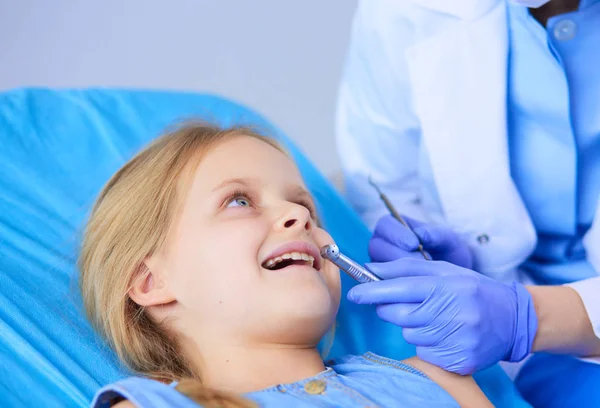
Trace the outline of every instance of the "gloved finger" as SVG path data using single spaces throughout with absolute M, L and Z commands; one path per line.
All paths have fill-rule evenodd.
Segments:
M 418 239 L 412 231 L 401 224 L 400 222 L 390 215 L 380 218 L 377 224 L 372 238 L 379 238 L 399 247 L 399 248 L 409 252 L 416 250 L 419 244 Z
M 407 343 L 417 346 L 426 347 L 435 345 L 439 341 L 438 337 L 435 332 L 430 329 L 424 330 L 423 327 L 418 327 L 414 328 L 403 328 L 402 333 L 405 340 Z
M 410 252 L 390 243 L 382 238 L 373 238 L 369 243 L 369 254 L 372 261 L 377 262 L 387 262 L 407 257 L 417 259 L 422 259 L 422 255 L 417 252 Z
M 457 234 L 448 227 L 437 225 L 424 225 L 414 228 L 414 232 L 420 239 L 424 247 L 433 252 L 444 251 L 456 247 L 458 238 Z
M 447 371 L 456 373 L 462 375 L 470 375 L 474 373 L 476 368 L 472 361 L 470 361 L 467 354 L 461 352 L 457 349 L 446 350 L 433 346 L 417 346 L 416 351 L 419 358 L 429 363 L 437 366 Z
M 448 339 L 454 330 L 454 326 L 441 325 L 428 313 L 424 313 L 419 308 L 414 312 L 417 317 L 414 321 L 419 320 L 421 324 L 415 327 L 406 328 L 403 332 L 408 338 L 405 337 L 406 341 L 414 345 L 427 346 L 436 346 Z
M 384 280 L 412 276 L 441 276 L 445 275 L 448 264 L 444 262 L 434 261 L 425 261 L 422 257 L 420 253 L 416 253 L 416 256 L 407 257 L 389 262 L 377 263 L 369 263 L 365 264 L 366 268 Z
M 418 276 L 398 279 L 385 280 L 357 285 L 350 290 L 347 296 L 350 301 L 359 304 L 378 304 L 401 303 L 419 303 L 426 299 L 433 290 L 436 284 L 436 278 L 427 276 Z
M 376 307 L 377 315 L 383 320 L 404 328 L 411 328 L 420 327 L 428 323 L 430 317 L 423 313 L 417 313 L 420 309 L 420 303 L 395 303 L 393 304 L 383 304 Z

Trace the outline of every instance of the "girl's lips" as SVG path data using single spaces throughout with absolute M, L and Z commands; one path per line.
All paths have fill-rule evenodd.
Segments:
M 261 264 L 264 267 L 269 260 L 276 258 L 284 254 L 291 253 L 295 252 L 308 254 L 314 258 L 314 262 L 313 267 L 320 272 L 322 261 L 319 250 L 314 244 L 304 241 L 295 241 L 284 244 L 280 246 L 272 252 L 269 256 L 265 258 Z

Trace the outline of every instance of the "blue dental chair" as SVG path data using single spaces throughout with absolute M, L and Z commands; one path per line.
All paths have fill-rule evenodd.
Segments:
M 98 387 L 130 374 L 119 363 L 112 352 L 93 332 L 84 316 L 78 292 L 76 262 L 78 244 L 90 206 L 106 180 L 138 150 L 174 121 L 193 117 L 223 124 L 249 124 L 261 126 L 268 134 L 276 136 L 294 156 L 316 201 L 324 224 L 342 250 L 360 262 L 366 262 L 369 231 L 330 184 L 291 141 L 262 117 L 243 106 L 213 95 L 151 91 L 18 89 L 0 94 L 0 407 L 87 407 Z M 334 343 L 329 356 L 370 351 L 394 358 L 403 358 L 414 355 L 414 349 L 403 341 L 400 328 L 381 322 L 371 308 L 353 305 L 343 299 Z M 497 407 L 527 407 L 512 383 L 498 366 L 477 374 L 476 380 Z M 354 283 L 344 275 L 343 279 L 344 294 Z

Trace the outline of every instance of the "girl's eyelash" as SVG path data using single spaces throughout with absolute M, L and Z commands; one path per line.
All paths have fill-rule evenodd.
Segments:
M 223 207 L 228 205 L 234 200 L 237 198 L 243 197 L 248 199 L 252 204 L 254 200 L 252 200 L 248 191 L 240 189 L 236 189 L 230 194 L 226 197 L 223 203 Z
M 247 198 L 252 205 L 253 203 L 251 196 L 247 190 L 240 189 L 236 189 L 230 194 L 226 197 L 223 203 L 223 206 L 227 206 L 234 200 L 240 197 Z M 306 200 L 299 200 L 295 203 L 306 208 L 310 212 L 311 218 L 317 220 L 316 210 L 315 206 L 310 201 Z

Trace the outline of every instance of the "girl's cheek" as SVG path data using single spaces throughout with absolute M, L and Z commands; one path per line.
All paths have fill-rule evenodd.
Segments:
M 321 228 L 315 228 L 313 234 L 316 243 L 319 247 L 330 244 L 333 244 L 334 242 L 333 238 L 323 229 Z

